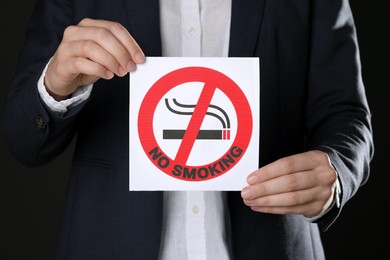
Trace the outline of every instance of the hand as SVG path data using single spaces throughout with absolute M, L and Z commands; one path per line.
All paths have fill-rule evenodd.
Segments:
M 57 100 L 61 100 L 66 98 L 80 86 L 91 84 L 95 82 L 100 78 L 105 79 L 110 79 L 116 75 L 121 77 L 136 69 L 136 64 L 144 63 L 145 57 L 141 49 L 133 38 L 123 26 L 115 22 L 100 20 L 95 20 L 87 18 L 76 25 L 66 28 L 61 42 L 57 50 L 49 64 L 45 77 L 44 83 L 49 93 Z
M 318 215 L 327 209 L 332 202 L 337 178 L 337 173 L 331 164 L 327 154 L 320 151 L 311 151 L 294 155 L 280 159 L 255 171 L 248 176 L 247 181 L 249 185 L 242 190 L 241 195 L 245 204 L 255 211 L 260 212 L 278 214 L 301 214 L 307 217 L 313 217 Z

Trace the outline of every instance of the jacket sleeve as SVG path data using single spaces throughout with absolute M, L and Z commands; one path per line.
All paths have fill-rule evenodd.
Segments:
M 306 108 L 307 149 L 316 149 L 324 151 L 328 154 L 333 165 L 337 172 L 341 187 L 340 207 L 335 207 L 324 216 L 317 220 L 323 230 L 327 229 L 334 221 L 347 201 L 357 192 L 360 186 L 368 181 L 370 170 L 369 165 L 374 153 L 373 139 L 371 121 L 371 115 L 366 96 L 362 77 L 357 35 L 352 13 L 348 0 L 319 0 L 313 2 L 313 23 L 311 40 L 308 102 Z
M 18 66 L 6 100 L 2 120 L 2 131 L 9 149 L 16 159 L 26 166 L 30 167 L 40 165 L 46 163 L 61 153 L 72 140 L 75 134 L 75 124 L 76 116 L 80 108 L 72 110 L 72 112 L 60 117 L 50 113 L 41 100 L 37 88 L 38 80 L 45 66 L 54 53 L 62 37 L 63 32 L 66 27 L 72 23 L 72 14 L 69 1 L 65 0 L 54 1 L 46 0 L 38 0 L 34 9 L 26 32 L 25 43 L 19 56 Z

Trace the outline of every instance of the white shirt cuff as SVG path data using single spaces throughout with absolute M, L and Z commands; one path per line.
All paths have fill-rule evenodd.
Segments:
M 70 98 L 61 101 L 57 101 L 48 93 L 44 84 L 44 77 L 48 67 L 48 63 L 44 69 L 38 81 L 38 91 L 40 96 L 43 101 L 51 111 L 59 115 L 63 115 L 65 113 L 71 108 L 79 104 L 88 99 L 89 96 L 92 90 L 93 84 L 88 85 L 79 87 L 77 89 L 71 96 Z

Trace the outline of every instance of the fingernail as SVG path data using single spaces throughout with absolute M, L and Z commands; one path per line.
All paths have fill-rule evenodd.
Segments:
M 250 199 L 252 196 L 252 192 L 250 188 L 244 188 L 241 193 L 242 198 L 245 199 Z
M 107 79 L 110 79 L 114 77 L 114 73 L 108 70 L 107 69 L 105 74 Z
M 126 74 L 126 70 L 121 66 L 119 66 L 118 73 L 119 71 L 119 76 L 122 76 Z
M 126 67 L 127 71 L 131 72 L 135 70 L 135 65 L 132 61 L 128 61 L 126 64 Z
M 138 63 L 143 63 L 145 59 L 145 57 L 143 53 L 141 52 L 137 52 L 135 55 L 135 62 Z

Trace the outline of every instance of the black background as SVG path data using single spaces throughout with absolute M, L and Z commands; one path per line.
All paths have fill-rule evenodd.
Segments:
M 351 4 L 356 22 L 361 55 L 363 75 L 367 93 L 373 116 L 374 135 L 376 151 L 371 170 L 371 177 L 367 184 L 363 186 L 343 210 L 342 214 L 333 226 L 322 235 L 327 256 L 329 260 L 364 259 L 386 259 L 388 255 L 389 230 L 388 217 L 390 190 L 388 183 L 390 171 L 388 165 L 390 158 L 389 147 L 390 143 L 388 122 L 390 109 L 389 58 L 389 21 L 385 20 L 387 13 L 385 6 L 386 0 L 369 2 L 352 0 Z M 27 169 L 14 160 L 8 152 L 1 137 L 0 142 L 0 160 L 1 164 L 0 185 L 0 259 L 6 260 L 23 259 L 53 259 L 57 240 L 57 235 L 61 219 L 71 155 L 73 149 L 73 145 L 57 160 L 43 167 Z M 2 52 L 1 59 L 0 112 L 2 113 L 6 93 L 15 71 L 17 56 L 23 42 L 26 25 L 30 17 L 35 0 L 27 1 L 6 1 L 2 2 L 1 31 Z

